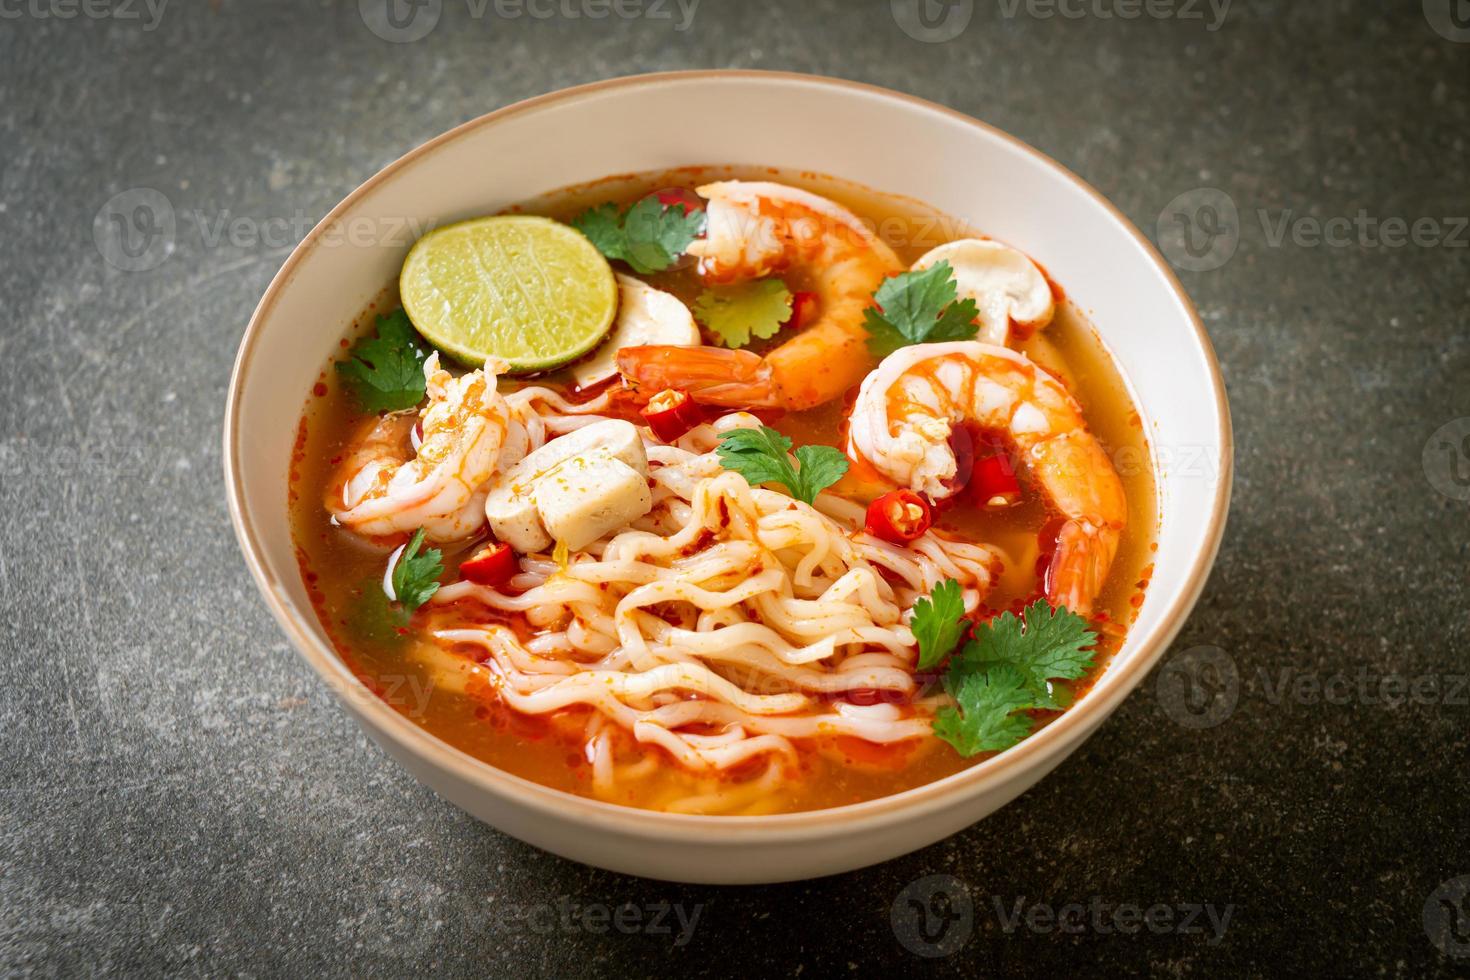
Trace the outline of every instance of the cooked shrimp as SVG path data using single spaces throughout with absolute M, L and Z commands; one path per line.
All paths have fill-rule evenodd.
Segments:
M 337 522 L 368 536 L 386 536 L 424 528 L 430 540 L 445 541 L 468 537 L 485 525 L 484 502 L 489 478 L 495 470 L 505 442 L 511 412 L 495 386 L 495 365 L 456 378 L 440 367 L 436 353 L 424 364 L 430 404 L 422 413 L 422 440 L 415 450 L 409 440 L 415 417 L 401 412 L 366 425 L 346 454 L 328 493 L 327 506 Z
M 1002 347 L 969 341 L 908 346 L 887 357 L 862 385 L 850 417 L 847 453 L 857 461 L 865 461 L 888 478 L 939 500 L 955 494 L 956 461 L 948 440 L 953 425 L 967 421 L 1008 436 L 1065 521 L 1046 579 L 1047 598 L 1085 616 L 1103 584 L 1126 523 L 1126 503 L 1120 479 L 1106 453 L 1088 429 L 1077 404 L 1061 384 L 1020 353 Z
M 798 268 L 806 271 L 814 286 L 820 312 L 815 322 L 762 358 L 752 352 L 711 347 L 648 346 L 625 348 L 617 359 L 626 381 L 654 392 L 668 387 L 686 391 L 700 402 L 727 407 L 806 409 L 839 397 L 858 382 L 872 366 L 862 314 L 882 280 L 902 268 L 892 250 L 845 207 L 809 192 L 771 182 L 726 181 L 701 186 L 697 192 L 708 201 L 707 237 L 690 245 L 689 252 L 700 259 L 699 273 L 707 283 L 720 284 L 777 275 Z

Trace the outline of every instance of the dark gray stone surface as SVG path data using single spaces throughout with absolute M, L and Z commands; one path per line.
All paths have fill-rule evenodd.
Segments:
M 1432 942 L 1467 951 L 1470 917 L 1447 921 L 1459 893 L 1438 886 L 1470 872 L 1466 686 L 1469 444 L 1433 432 L 1470 414 L 1470 260 L 1465 162 L 1470 131 L 1470 45 L 1449 18 L 1452 0 L 1236 1 L 1225 16 L 1120 19 L 1128 0 L 1065 3 L 1082 17 L 1043 17 L 1050 4 L 978 0 L 965 31 L 941 44 L 906 36 L 887 2 L 700 2 L 686 31 L 673 19 L 472 18 L 465 0 L 442 0 L 442 21 L 417 43 L 389 44 L 366 29 L 357 2 L 171 1 L 156 22 L 145 3 L 0 2 L 0 605 L 4 626 L 0 667 L 0 962 L 8 972 L 491 973 L 510 975 L 840 975 L 932 966 L 951 974 L 1159 973 L 1419 976 L 1470 971 Z M 1086 747 L 1031 793 L 971 830 L 901 861 L 829 880 L 769 888 L 678 887 L 600 873 L 547 856 L 478 824 L 420 787 L 369 744 L 287 646 L 255 595 L 227 524 L 218 458 L 223 395 L 236 344 L 259 294 L 303 230 L 379 166 L 454 124 L 524 97 L 609 75 L 697 66 L 784 68 L 862 79 L 941 101 L 1015 133 L 1089 179 L 1149 233 L 1175 197 L 1205 186 L 1223 190 L 1239 210 L 1238 250 L 1221 268 L 1182 274 L 1215 341 L 1230 388 L 1240 451 L 1231 526 L 1212 582 L 1175 650 L 1218 646 L 1238 677 L 1238 705 L 1214 728 L 1178 725 L 1151 678 Z M 959 878 L 973 897 L 972 935 L 957 953 L 925 964 L 900 944 L 889 915 L 908 883 L 935 873 Z M 165 194 L 179 218 L 171 252 L 148 271 L 125 273 L 103 261 L 93 223 L 113 196 L 140 187 Z M 1083 914 L 1080 933 L 1007 925 L 1015 908 L 1203 904 L 1232 913 L 1225 932 L 1117 932 L 1113 915 Z M 626 903 L 700 911 L 692 937 L 615 930 L 597 910 Z M 272 242 L 215 236 L 229 216 L 290 227 Z M 1368 219 L 1332 244 L 1314 244 L 1298 220 L 1357 219 Z M 1393 678 L 1442 680 L 1405 704 L 1380 703 Z M 1387 248 L 1391 218 L 1424 219 L 1419 243 Z M 1184 198 L 1186 216 L 1210 225 L 1199 194 Z M 1280 682 L 1330 683 L 1328 701 Z M 1299 234 L 1273 238 L 1283 211 Z

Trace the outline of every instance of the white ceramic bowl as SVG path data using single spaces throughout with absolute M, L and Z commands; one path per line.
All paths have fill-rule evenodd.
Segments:
M 295 646 L 371 736 L 418 779 L 481 820 L 524 841 L 578 861 L 626 873 L 690 882 L 747 883 L 802 879 L 871 865 L 930 844 L 981 819 L 1032 786 L 1082 743 L 1143 678 L 1179 630 L 1202 588 L 1222 535 L 1229 493 L 1232 452 L 1227 402 L 1209 340 L 1180 285 L 1150 243 L 1098 193 L 1052 161 L 1005 134 L 948 109 L 893 92 L 849 82 L 790 74 L 710 71 L 639 76 L 583 86 L 535 98 L 476 119 L 412 151 L 354 190 L 294 251 L 265 293 L 242 341 L 231 382 L 224 428 L 226 483 L 232 520 L 249 567 L 272 612 Z M 615 174 L 707 163 L 773 165 L 828 174 L 921 200 L 1031 254 L 1088 313 L 1131 387 L 1155 456 L 1161 521 L 1153 580 L 1127 643 L 1089 694 L 1065 715 L 1017 747 L 948 778 L 885 799 L 820 811 L 760 817 L 703 817 L 644 812 L 573 796 L 504 773 L 440 742 L 369 693 L 335 655 L 312 610 L 299 575 L 287 521 L 287 470 L 300 411 L 313 381 L 358 313 L 396 275 L 412 236 L 390 234 L 394 227 L 425 227 L 488 213 L 558 188 Z

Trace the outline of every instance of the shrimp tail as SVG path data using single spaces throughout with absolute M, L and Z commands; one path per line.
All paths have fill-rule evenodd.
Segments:
M 1120 535 L 1117 529 L 1086 520 L 1070 519 L 1064 524 L 1058 534 L 1054 555 L 1046 570 L 1044 585 L 1048 600 L 1054 607 L 1064 607 L 1081 616 L 1090 615 L 1094 599 L 1101 591 L 1116 552 Z
M 763 358 L 749 351 L 697 346 L 648 345 L 623 348 L 618 355 L 618 367 L 627 383 L 650 394 L 668 388 L 684 391 L 698 402 L 714 406 L 740 408 L 779 408 L 783 403 L 780 390 L 773 377 L 771 365 Z

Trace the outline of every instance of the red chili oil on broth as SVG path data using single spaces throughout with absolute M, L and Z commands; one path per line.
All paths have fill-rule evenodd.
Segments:
M 498 768 L 560 790 L 592 797 L 591 767 L 582 739 L 591 709 L 583 705 L 533 717 L 503 705 L 490 672 L 416 634 L 423 612 L 404 620 L 381 590 L 386 561 L 400 540 L 370 541 L 335 525 L 323 504 L 333 471 L 364 418 L 329 368 L 308 393 L 290 470 L 289 505 L 302 576 L 318 616 L 343 661 L 383 700 L 438 738 Z M 1064 381 L 1082 405 L 1087 423 L 1118 469 L 1128 502 L 1128 523 L 1104 588 L 1096 600 L 1095 618 L 1102 622 L 1098 668 L 1070 685 L 1075 696 L 1083 696 L 1119 646 L 1151 576 L 1157 511 L 1146 437 L 1117 370 L 1088 322 L 1070 302 L 1062 301 L 1051 325 L 1019 345 L 1023 352 Z M 888 242 L 906 265 L 936 246 L 977 232 L 910 199 L 876 193 L 830 177 L 760 168 L 700 167 L 614 178 L 560 191 L 509 210 L 567 220 L 592 204 L 633 201 L 654 189 L 725 179 L 775 180 L 819 193 L 851 209 Z M 879 746 L 848 735 L 799 740 L 796 771 L 740 812 L 786 812 L 837 806 L 888 796 L 963 770 L 987 756 L 966 759 L 935 737 Z M 985 603 L 992 610 L 1012 609 L 1040 594 L 1044 531 L 1057 515 L 1022 470 L 1022 503 L 994 513 L 963 503 L 939 509 L 935 525 L 946 534 L 997 546 L 1011 559 Z M 612 802 L 655 809 L 715 784 L 736 786 L 755 772 L 749 763 L 715 777 L 687 773 L 662 748 L 640 745 L 619 728 L 613 738 L 620 763 L 652 756 L 653 776 L 627 784 Z M 800 444 L 843 445 L 843 419 L 852 395 L 806 412 L 765 414 L 768 422 Z M 692 268 L 686 266 L 640 278 L 690 304 L 702 288 Z M 885 489 L 856 465 L 832 491 L 866 504 Z M 445 582 L 457 580 L 456 568 L 485 542 L 484 534 L 467 542 L 435 545 L 444 553 Z M 391 285 L 364 311 L 347 338 L 371 330 L 375 313 L 394 309 L 397 297 Z M 577 397 L 566 371 L 536 379 Z M 523 616 L 498 617 L 524 639 L 534 632 Z M 800 275 L 783 276 L 793 293 L 809 287 Z M 760 353 L 787 339 L 783 334 L 751 347 Z M 1035 712 L 1042 725 L 1059 714 Z

